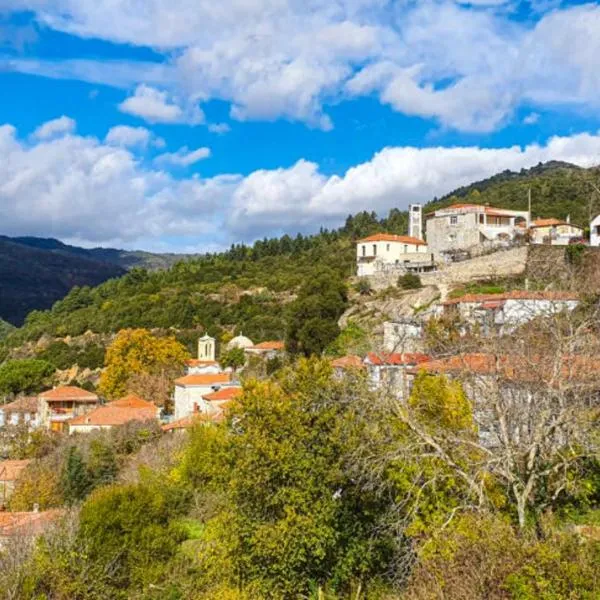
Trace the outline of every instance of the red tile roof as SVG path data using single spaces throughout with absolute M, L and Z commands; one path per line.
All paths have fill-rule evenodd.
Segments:
M 542 219 L 538 219 L 534 221 L 531 225 L 532 228 L 541 227 L 550 227 L 554 226 L 565 225 L 573 227 L 580 230 L 583 230 L 583 228 L 568 222 L 564 221 L 554 218 L 546 218 Z
M 511 300 L 541 300 L 560 301 L 579 300 L 579 295 L 573 292 L 557 291 L 537 291 L 513 290 L 513 291 L 497 294 L 467 294 L 460 297 L 447 300 L 441 304 L 446 306 L 464 303 L 480 303 Z
M 216 361 L 212 361 L 195 359 L 189 359 L 185 361 L 186 366 L 191 367 L 214 366 L 218 366 L 218 363 Z
M 267 341 L 254 345 L 250 349 L 256 350 L 263 350 L 268 351 L 273 350 L 280 351 L 284 349 L 285 345 L 284 341 Z
M 199 424 L 206 423 L 219 423 L 223 421 L 225 417 L 224 411 L 220 410 L 217 410 L 212 413 L 197 412 L 172 422 L 162 426 L 162 430 L 165 432 L 176 430 L 187 429 Z
M 363 360 L 359 356 L 355 355 L 349 355 L 336 359 L 331 362 L 333 368 L 344 369 L 364 369 Z
M 0 406 L 0 410 L 2 410 L 5 414 L 12 413 L 37 413 L 38 401 L 36 397 L 21 397 L 14 401 Z
M 157 419 L 158 408 L 152 403 L 146 401 L 134 395 L 131 395 L 100 407 L 86 414 L 74 418 L 69 421 L 69 426 L 118 426 L 133 421 L 139 421 L 143 422 Z
M 60 509 L 54 509 L 42 512 L 0 512 L 0 537 L 27 536 L 40 535 L 50 525 L 58 520 L 64 515 L 64 511 Z
M 212 392 L 202 396 L 204 400 L 211 401 L 221 401 L 230 400 L 238 396 L 242 393 L 242 387 L 229 386 L 231 387 L 224 387 L 214 392 Z
M 223 384 L 231 382 L 231 375 L 228 373 L 218 373 L 216 374 L 191 374 L 175 380 L 175 385 L 192 386 L 209 386 L 217 384 Z
M 426 242 L 420 239 L 408 236 L 394 235 L 395 234 L 378 233 L 357 241 L 359 242 L 356 243 L 385 241 L 390 242 L 396 242 L 405 244 L 420 245 L 426 245 Z
M 416 365 L 429 361 L 431 357 L 422 353 L 384 353 L 380 354 L 372 353 L 368 353 L 366 360 L 373 365 L 401 366 Z
M 16 481 L 19 477 L 21 473 L 32 461 L 27 459 L 28 460 L 10 460 L 0 461 L 0 481 Z
M 39 397 L 46 401 L 62 401 L 85 402 L 98 402 L 98 396 L 86 390 L 73 386 L 62 386 L 47 391 L 40 394 Z

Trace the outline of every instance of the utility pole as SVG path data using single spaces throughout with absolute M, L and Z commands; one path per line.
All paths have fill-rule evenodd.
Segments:
M 532 206 L 532 199 L 531 186 L 529 186 L 528 191 L 528 207 L 529 219 L 528 226 L 531 226 L 532 218 L 531 212 Z

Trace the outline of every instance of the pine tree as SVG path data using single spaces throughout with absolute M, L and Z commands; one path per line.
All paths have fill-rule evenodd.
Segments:
M 77 447 L 71 445 L 62 475 L 62 482 L 64 498 L 67 504 L 72 505 L 83 499 L 90 489 L 90 481 L 87 469 L 82 457 L 81 453 Z

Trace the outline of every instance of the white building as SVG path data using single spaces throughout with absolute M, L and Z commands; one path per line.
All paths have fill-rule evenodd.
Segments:
M 207 335 L 205 335 L 198 340 L 198 359 L 188 359 L 185 364 L 186 370 L 186 374 L 215 374 L 221 372 L 221 368 L 215 357 L 216 355 L 216 343 L 215 339 Z
M 426 233 L 427 243 L 430 251 L 438 255 L 460 251 L 472 251 L 478 249 L 507 246 L 519 235 L 524 235 L 529 225 L 529 213 L 525 211 L 514 211 L 473 204 L 456 204 L 440 209 L 426 215 Z
M 597 215 L 590 223 L 590 246 L 600 247 L 600 215 Z
M 357 241 L 357 276 L 364 276 L 372 275 L 380 271 L 395 268 L 401 268 L 418 271 L 431 269 L 434 265 L 432 255 L 428 253 L 428 246 L 423 240 L 408 236 L 379 233 Z
M 180 419 L 189 415 L 195 412 L 208 412 L 210 409 L 203 397 L 222 388 L 232 384 L 230 373 L 216 373 L 214 374 L 191 374 L 175 380 L 174 404 L 175 408 L 174 419 Z
M 504 334 L 510 333 L 520 326 L 538 317 L 548 317 L 564 311 L 572 311 L 579 305 L 579 298 L 577 294 L 569 292 L 553 291 L 525 291 L 518 290 L 500 294 L 471 294 L 445 301 L 440 305 L 439 312 L 446 315 L 456 314 L 466 325 L 479 325 L 484 335 L 493 332 Z
M 7 425 L 27 425 L 30 430 L 39 426 L 38 415 L 38 401 L 37 397 L 22 397 L 10 403 L 0 406 L 0 427 Z
M 423 231 L 422 210 L 422 205 L 418 204 L 410 204 L 408 211 L 408 236 L 422 240 L 424 239 Z
M 565 221 L 553 218 L 538 219 L 533 222 L 530 227 L 530 243 L 535 244 L 562 245 L 568 245 L 574 239 L 582 238 L 584 235 L 584 228 L 571 224 L 569 218 Z

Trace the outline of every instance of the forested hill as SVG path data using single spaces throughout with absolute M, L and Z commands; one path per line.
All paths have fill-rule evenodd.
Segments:
M 286 304 L 302 283 L 313 278 L 320 269 L 329 268 L 345 279 L 354 271 L 354 240 L 378 231 L 402 234 L 407 231 L 407 213 L 394 208 L 383 220 L 371 211 L 348 217 L 344 226 L 334 231 L 323 230 L 315 235 L 260 240 L 252 246 L 234 245 L 228 252 L 192 258 L 163 271 L 135 269 L 120 279 L 110 280 L 96 288 L 86 287 L 90 282 L 84 282 L 50 310 L 31 314 L 25 326 L 9 336 L 9 343 L 14 344 L 38 338 L 45 333 L 58 336 L 81 334 L 86 331 L 113 332 L 125 327 L 173 327 L 184 330 L 202 328 L 216 335 L 225 330 L 236 329 L 257 340 L 283 337 L 286 326 Z M 565 218 L 569 214 L 573 222 L 587 226 L 590 199 L 594 200 L 593 211 L 600 210 L 600 198 L 594 196 L 593 184 L 600 183 L 600 168 L 584 169 L 565 163 L 553 162 L 516 173 L 506 172 L 457 190 L 426 205 L 425 212 L 457 201 L 489 204 L 504 208 L 527 209 L 527 189 L 532 190 L 534 216 Z M 42 296 L 46 287 L 42 284 L 39 289 Z
M 600 195 L 594 190 L 594 185 L 600 188 L 600 167 L 585 169 L 568 163 L 553 161 L 519 172 L 505 171 L 487 179 L 465 186 L 427 204 L 426 211 L 445 206 L 457 201 L 491 205 L 497 207 L 518 210 L 528 210 L 528 190 L 531 189 L 532 203 L 532 218 L 553 217 L 564 219 L 570 214 L 572 222 L 584 227 L 588 227 L 590 211 L 594 216 L 600 212 Z

